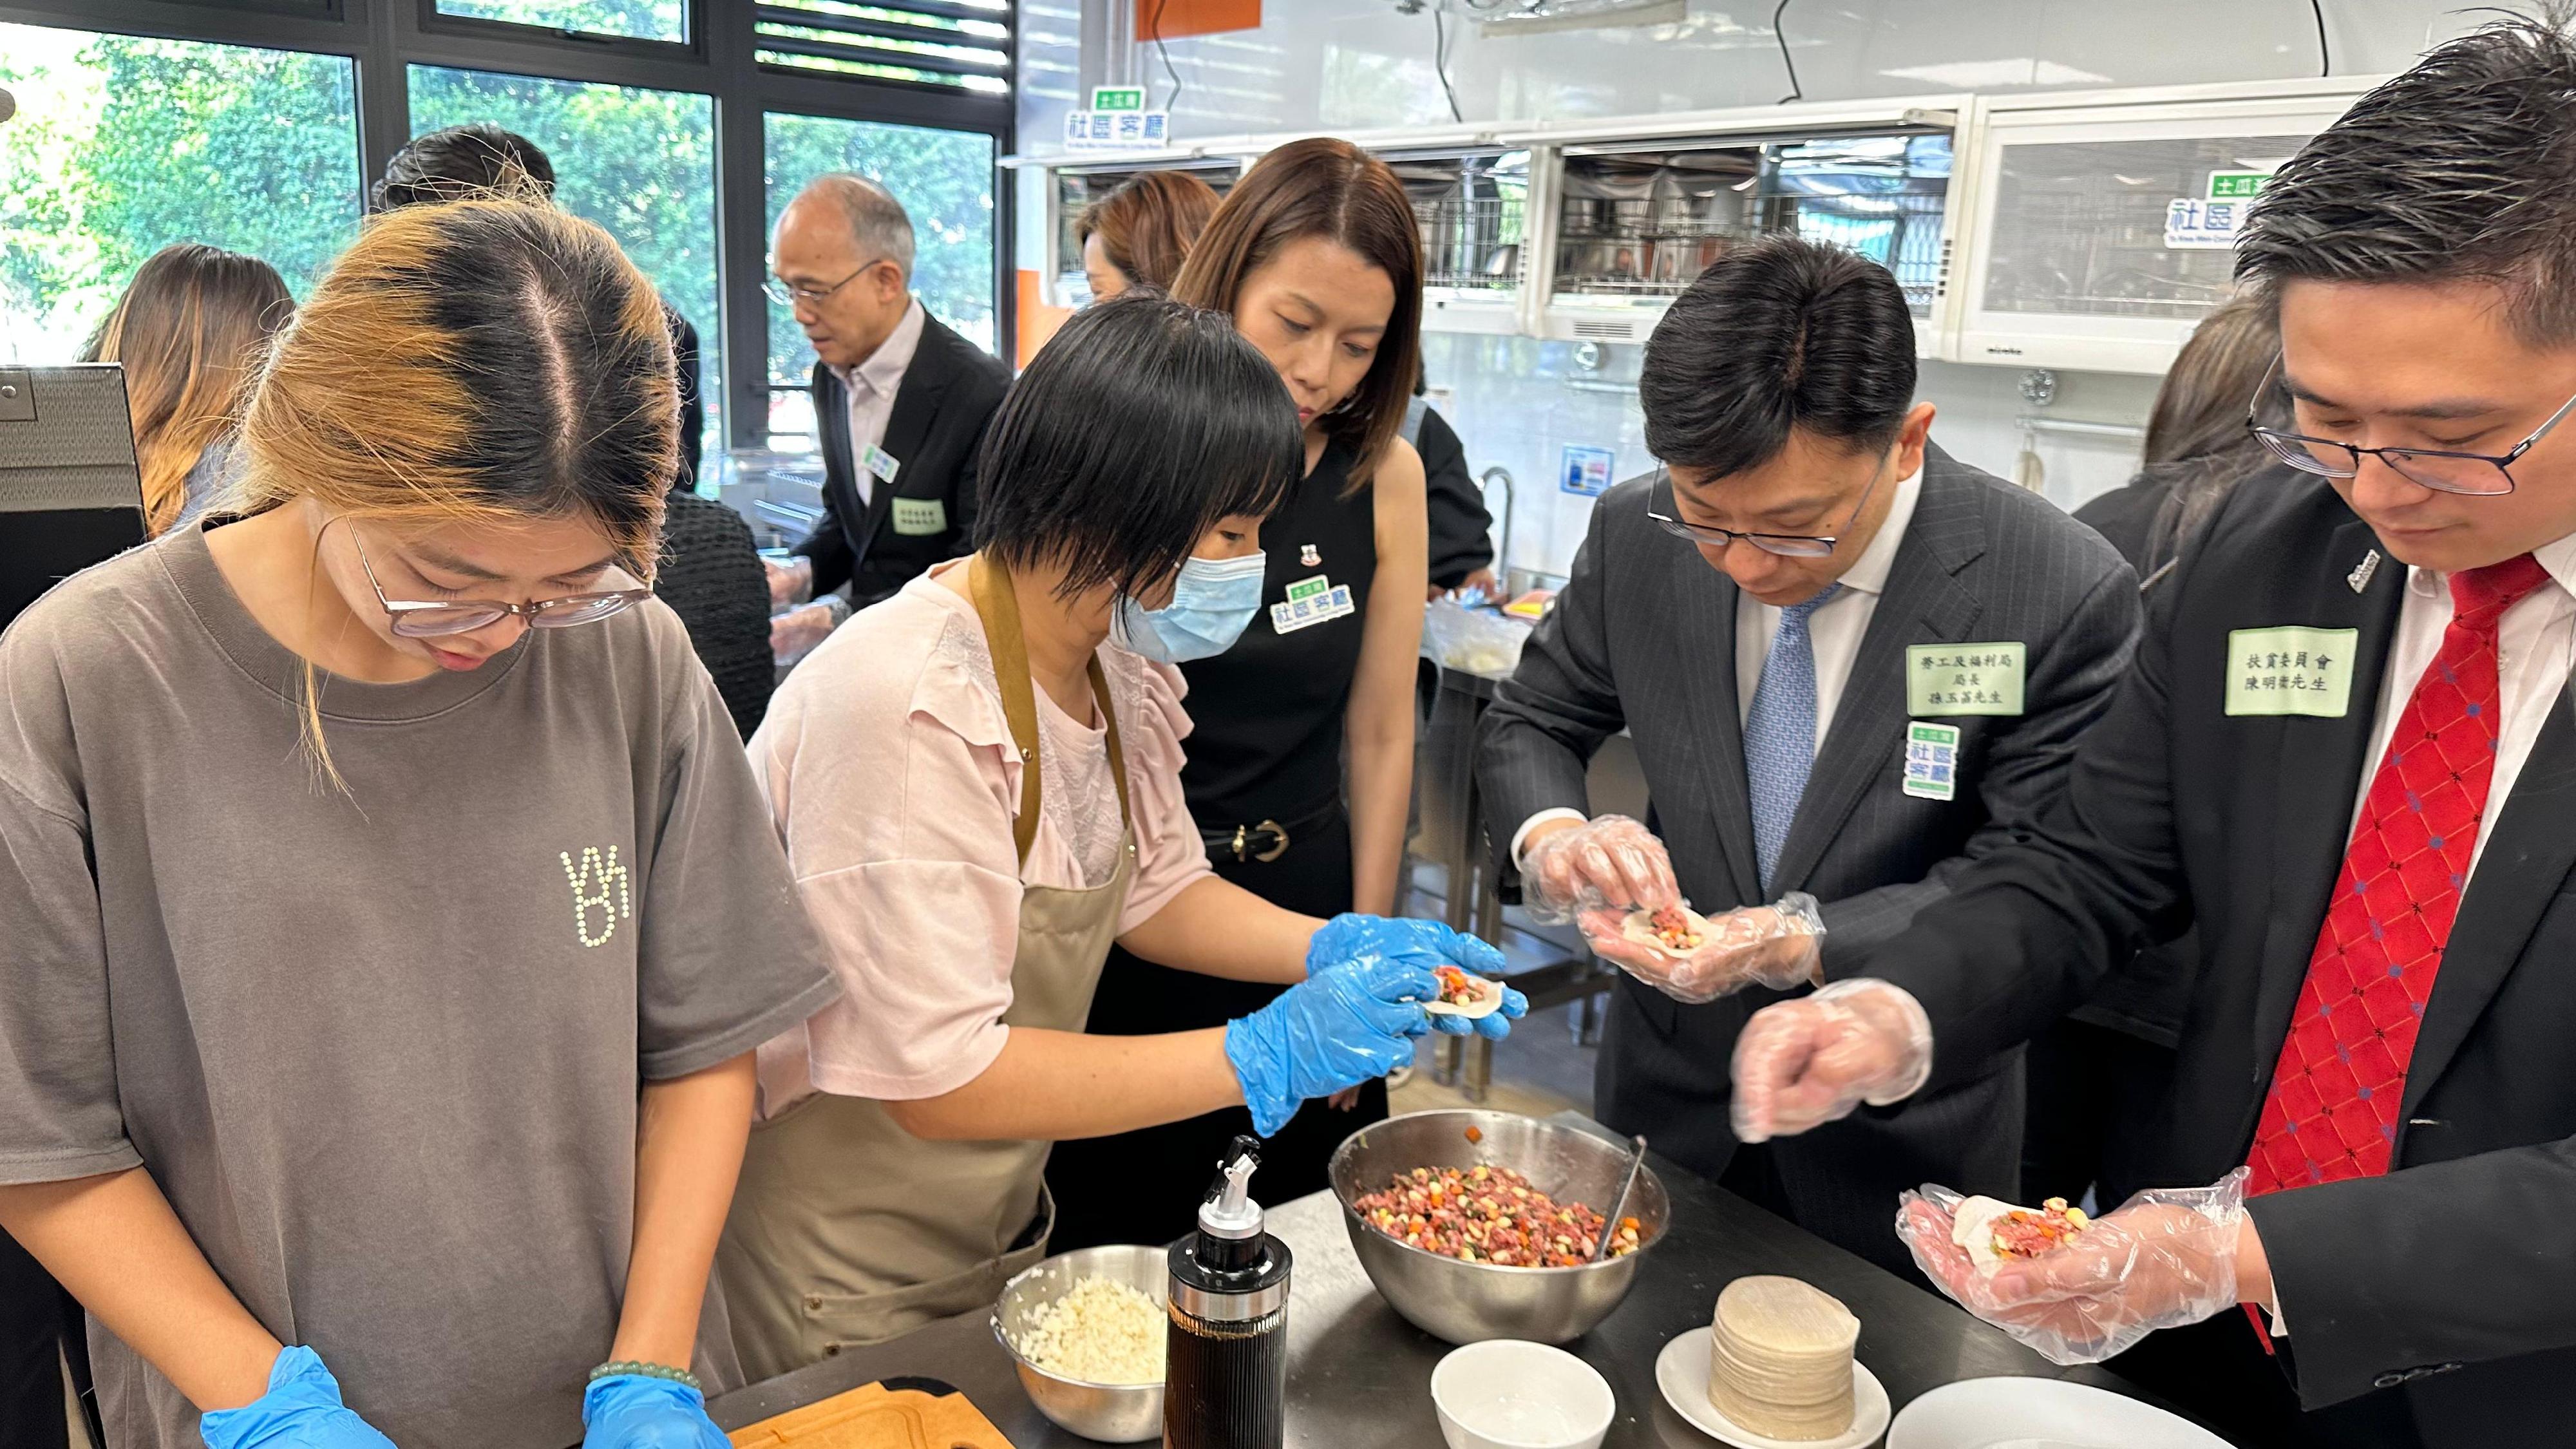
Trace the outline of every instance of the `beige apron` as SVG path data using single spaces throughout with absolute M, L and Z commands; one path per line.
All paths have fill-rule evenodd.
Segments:
M 755 1381 L 861 1346 L 891 1339 L 932 1321 L 991 1304 L 1008 1278 L 1043 1257 L 1053 1214 L 1042 1179 L 1051 1143 L 1035 1141 L 929 1142 L 906 1133 L 878 1101 L 818 1093 L 753 1130 L 717 1262 L 743 1368 Z M 1130 887 L 1134 852 L 1124 757 L 1109 690 L 1096 656 L 1089 669 L 1127 830 L 1112 880 L 1094 889 L 1023 887 L 1006 1025 L 1082 1031 Z M 1014 841 L 1024 868 L 1041 810 L 1038 728 L 1032 678 L 1008 576 L 977 554 L 969 564 L 969 581 L 995 669 L 1009 730 L 1024 767 Z

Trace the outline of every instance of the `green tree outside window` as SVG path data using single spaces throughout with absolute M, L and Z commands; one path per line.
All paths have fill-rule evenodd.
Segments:
M 193 240 L 268 260 L 301 299 L 354 231 L 363 206 L 352 63 L 344 57 L 0 23 L 0 81 L 19 98 L 20 114 L 0 131 L 0 360 L 67 362 L 105 315 L 140 263 L 164 245 Z

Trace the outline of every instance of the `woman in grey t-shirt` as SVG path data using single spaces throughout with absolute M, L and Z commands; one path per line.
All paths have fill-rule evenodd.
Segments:
M 283 338 L 242 429 L 248 518 L 182 530 L 65 583 L 0 641 L 0 1222 L 88 1306 L 102 1413 L 116 1449 L 382 1449 L 535 1449 L 721 1446 L 693 1376 L 732 1373 L 720 1309 L 700 1305 L 751 1116 L 754 1046 L 821 1007 L 834 993 L 732 728 L 678 621 L 645 590 L 675 451 L 670 349 L 653 291 L 597 228 L 542 207 L 493 200 L 407 210 L 371 222 Z

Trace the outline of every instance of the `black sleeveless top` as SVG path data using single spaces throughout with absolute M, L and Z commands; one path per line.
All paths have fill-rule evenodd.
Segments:
M 1184 704 L 1194 726 L 1186 742 L 1183 781 L 1190 810 L 1201 828 L 1212 832 L 1271 819 L 1286 823 L 1309 817 L 1339 800 L 1345 711 L 1359 664 L 1369 590 L 1376 567 L 1373 494 L 1368 488 L 1343 497 L 1355 455 L 1344 443 L 1331 442 L 1280 512 L 1264 522 L 1258 537 L 1267 559 L 1261 610 L 1226 654 L 1181 666 L 1189 688 Z

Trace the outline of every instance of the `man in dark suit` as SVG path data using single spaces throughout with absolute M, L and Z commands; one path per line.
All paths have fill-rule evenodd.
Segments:
M 818 354 L 811 385 L 825 475 L 824 516 L 788 565 L 771 567 L 772 599 L 781 606 L 847 589 L 846 598 L 835 597 L 782 615 L 773 630 L 779 655 L 789 658 L 812 647 L 851 611 L 880 601 L 937 562 L 971 552 L 975 502 L 973 460 L 989 421 L 1010 383 L 1010 370 L 928 314 L 908 288 L 915 248 L 912 226 L 901 204 L 874 181 L 837 172 L 811 181 L 780 216 L 773 239 L 772 299 L 790 308 Z
M 2108 545 L 2041 499 L 1956 461 L 1928 442 L 1934 407 L 1915 401 L 1914 330 L 1901 289 L 1875 262 L 1785 236 L 1730 254 L 1677 299 L 1649 342 L 1640 384 L 1649 446 L 1665 467 L 1604 494 L 1565 586 L 1484 725 L 1479 772 L 1507 865 L 1520 869 L 1533 907 L 1582 916 L 1595 951 L 1630 972 L 1613 1002 L 1597 1075 L 1600 1117 L 1882 1264 L 1908 1265 L 1885 1208 L 1893 1192 L 1933 1172 L 2008 1194 L 2017 1187 L 2021 1092 L 2018 1053 L 1998 1052 L 1939 1095 L 1761 1153 L 1740 1153 L 1726 1117 L 1728 1051 L 1750 1011 L 1837 969 L 1851 951 L 1898 931 L 1972 859 L 1999 847 L 2056 793 L 2075 738 L 2102 713 L 2138 626 L 2135 577 Z M 1623 726 L 1632 734 L 1652 802 L 1653 831 L 1621 817 L 1585 819 L 1585 764 L 1601 740 Z M 1683 897 L 1713 918 L 1707 943 L 1679 953 L 1636 943 L 1622 932 L 1626 908 L 1670 906 Z
M 1982 1275 L 1951 1247 L 1946 1197 L 1906 1206 L 1923 1266 L 1972 1309 L 2067 1363 L 2143 1345 L 2118 1362 L 2250 1444 L 2493 1446 L 2567 1443 L 2576 1414 L 2576 719 L 2566 687 L 2576 629 L 2576 289 L 2576 42 L 2538 21 L 2511 21 L 2449 43 L 2357 104 L 2270 180 L 2238 250 L 2238 271 L 2279 309 L 2282 355 L 2257 397 L 2282 389 L 2292 416 L 2258 433 L 2285 466 L 2242 483 L 2156 593 L 2148 629 L 2111 713 L 2082 744 L 2065 794 L 2034 832 L 1976 865 L 1912 929 L 1865 952 L 1838 999 L 1773 1006 L 1748 1024 L 1735 1064 L 1739 1122 L 1750 1137 L 1790 1132 L 1927 1079 L 1934 1088 L 2044 1026 L 2144 945 L 2196 926 L 2204 960 L 2179 1047 L 2171 1123 L 2153 1167 L 2174 1192 L 2140 1194 L 2055 1252 Z

